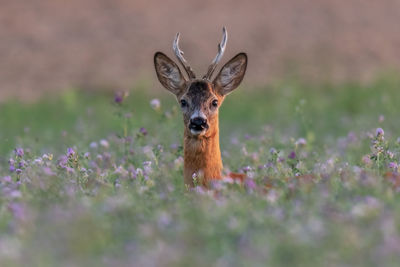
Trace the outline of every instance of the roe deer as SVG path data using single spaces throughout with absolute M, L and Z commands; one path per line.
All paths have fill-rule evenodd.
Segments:
M 179 39 L 180 35 L 178 32 L 173 43 L 173 49 L 177 58 L 182 65 L 187 74 L 188 78 L 183 76 L 177 64 L 167 56 L 161 52 L 155 53 L 154 60 L 155 67 L 158 79 L 163 86 L 169 91 L 174 94 L 180 104 L 183 115 L 184 126 L 184 184 L 190 187 L 194 187 L 193 175 L 196 174 L 203 179 L 202 184 L 206 187 L 210 181 L 214 179 L 221 179 L 222 164 L 219 141 L 219 133 L 218 110 L 226 95 L 238 87 L 244 77 L 247 65 L 247 55 L 244 53 L 239 53 L 223 66 L 218 75 L 212 81 L 212 75 L 216 68 L 224 53 L 227 41 L 227 33 L 224 26 L 222 40 L 218 47 L 218 52 L 208 69 L 207 73 L 201 78 L 196 78 L 196 75 L 183 56 L 183 52 L 179 49 Z

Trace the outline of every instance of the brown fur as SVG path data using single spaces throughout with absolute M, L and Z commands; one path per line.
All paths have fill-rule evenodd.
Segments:
M 237 88 L 241 82 L 245 73 L 247 65 L 247 56 L 243 53 L 238 54 L 227 63 L 223 67 L 213 82 L 206 78 L 200 79 L 190 78 L 190 80 L 186 80 L 175 63 L 163 53 L 157 52 L 154 57 L 154 62 L 157 76 L 162 85 L 176 96 L 181 105 L 184 124 L 184 181 L 185 185 L 192 187 L 198 184 L 208 186 L 209 182 L 214 179 L 221 179 L 223 166 L 221 157 L 219 139 L 219 131 L 218 110 L 227 94 Z M 201 132 L 191 132 L 190 128 L 192 117 L 199 113 L 206 121 L 206 125 Z M 243 175 L 234 175 L 230 178 L 244 180 Z M 198 180 L 194 183 L 194 175 Z
M 213 129 L 208 129 L 213 131 L 213 135 L 194 137 L 189 134 L 187 129 L 185 129 L 184 144 L 184 183 L 193 187 L 193 175 L 195 172 L 201 180 L 201 184 L 206 186 L 211 179 L 221 179 L 222 163 L 219 142 L 219 136 L 218 117 L 216 117 L 214 123 L 210 124 Z

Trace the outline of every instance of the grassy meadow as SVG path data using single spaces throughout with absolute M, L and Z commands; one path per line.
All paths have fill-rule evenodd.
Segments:
M 256 88 L 245 84 L 227 97 L 220 110 L 221 148 L 225 171 L 243 172 L 248 175 L 243 185 L 227 179 L 211 184 L 209 190 L 199 187 L 190 192 L 184 188 L 182 173 L 183 163 L 182 152 L 183 125 L 179 108 L 172 96 L 162 89 L 156 92 L 146 83 L 136 85 L 119 103 L 115 103 L 114 94 L 69 90 L 59 95 L 48 96 L 32 104 L 9 100 L 0 104 L 0 266 L 400 266 L 400 79 L 389 74 L 368 84 L 351 83 L 339 84 L 312 84 L 296 81 L 289 81 Z

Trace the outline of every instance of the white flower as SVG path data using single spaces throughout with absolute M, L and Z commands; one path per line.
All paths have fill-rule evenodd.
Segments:
M 159 99 L 155 98 L 156 99 L 152 99 L 150 102 L 150 106 L 155 110 L 159 110 L 161 107 L 161 103 Z

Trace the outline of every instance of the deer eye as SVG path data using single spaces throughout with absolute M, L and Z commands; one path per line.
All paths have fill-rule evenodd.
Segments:
M 213 108 L 214 107 L 218 107 L 218 100 L 213 100 L 212 103 Z
M 188 106 L 187 101 L 183 99 L 181 100 L 180 101 L 181 107 L 183 108 Z

